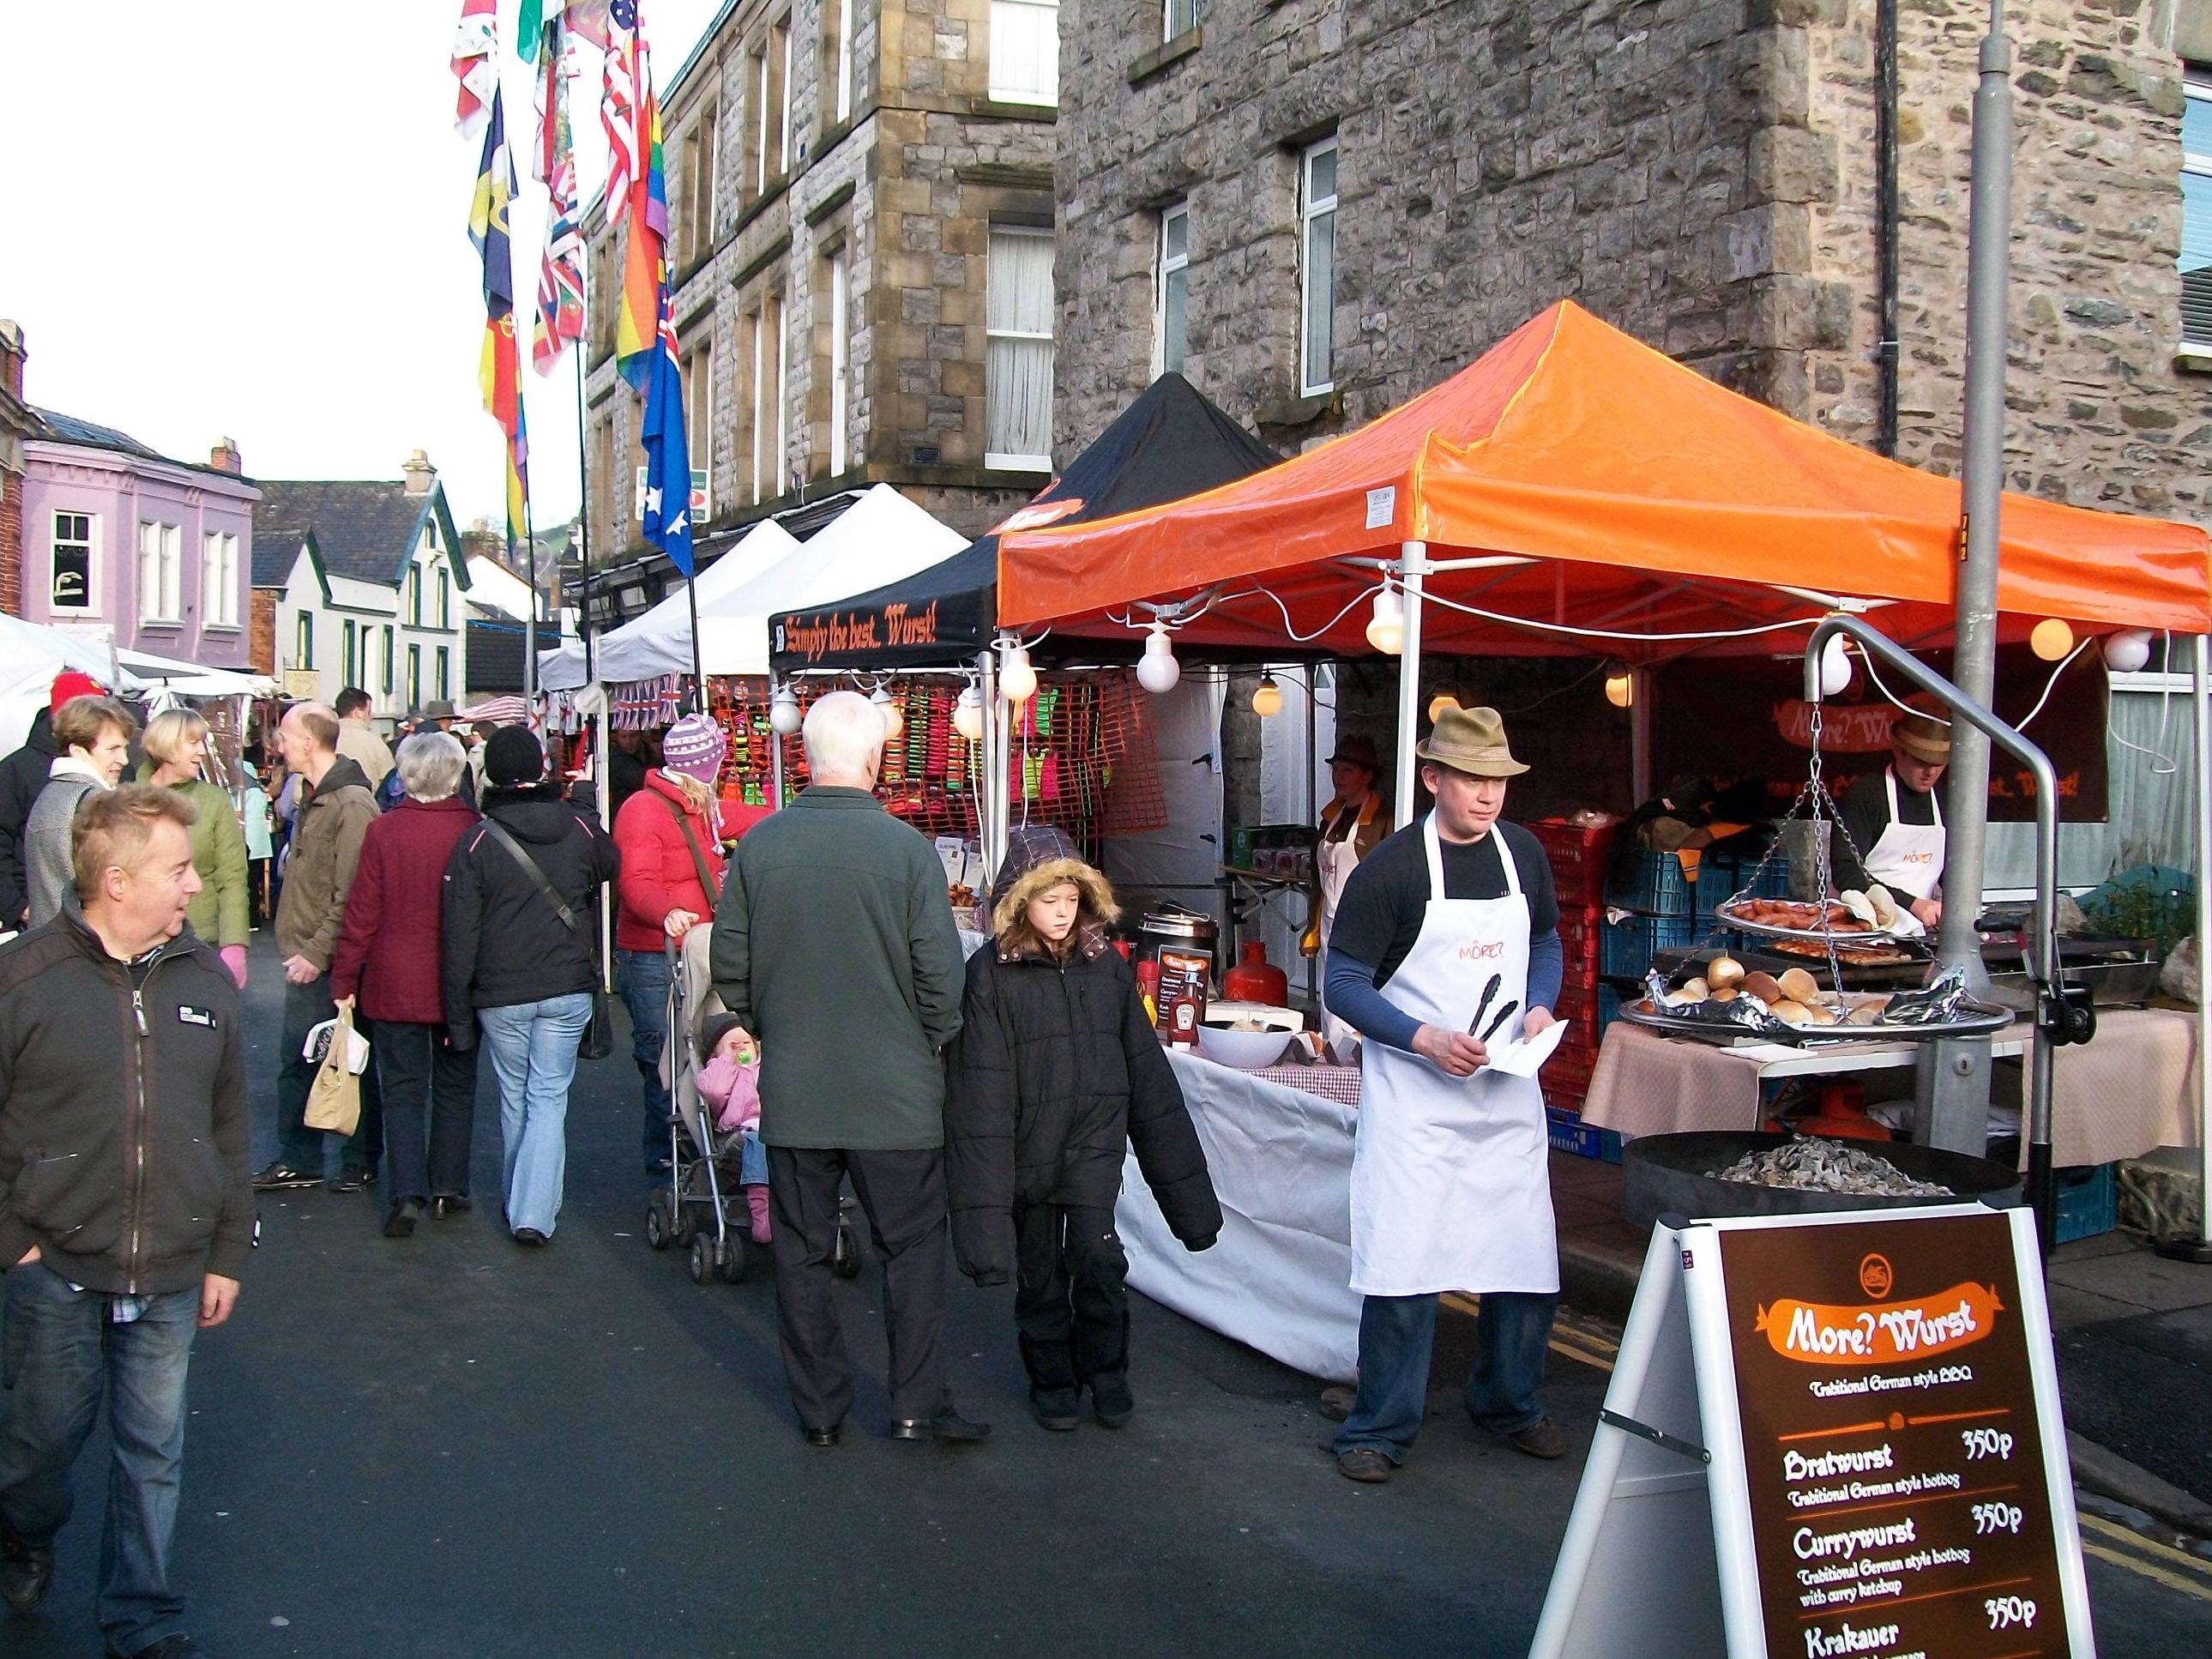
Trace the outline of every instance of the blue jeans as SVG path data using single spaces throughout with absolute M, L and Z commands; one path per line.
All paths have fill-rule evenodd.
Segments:
M 74 1508 L 71 1469 L 107 1399 L 112 1455 L 100 1559 L 96 1619 L 111 1650 L 131 1654 L 182 1630 L 183 1602 L 170 1583 L 172 1545 L 179 1498 L 188 1362 L 198 1325 L 198 1289 L 152 1297 L 137 1321 L 112 1324 L 107 1295 L 77 1290 L 41 1261 L 7 1271 L 4 1372 L 12 1394 L 0 1424 L 0 1525 L 22 1546 L 48 1551 Z
M 672 978 L 670 960 L 665 952 L 619 950 L 615 956 L 616 988 L 629 1010 L 633 1030 L 633 1055 L 641 1078 L 642 1134 L 644 1161 L 647 1173 L 658 1173 L 670 1160 L 671 1094 L 660 1078 L 659 1066 L 666 1036 L 668 1000 Z
M 1436 1295 L 1401 1297 L 1365 1297 L 1359 1329 L 1359 1376 L 1354 1403 L 1334 1443 L 1336 1453 L 1364 1447 L 1382 1452 L 1393 1463 L 1401 1462 L 1419 1431 L 1425 1405 L 1437 1309 Z M 1475 1357 L 1463 1395 L 1469 1414 L 1478 1425 L 1500 1434 L 1512 1434 L 1541 1421 L 1544 1413 L 1539 1400 L 1557 1296 L 1492 1292 L 1480 1296 Z
M 531 1229 L 550 1237 L 562 1200 L 565 1166 L 565 1116 L 580 1039 L 591 1017 L 592 1000 L 589 992 L 577 992 L 530 1003 L 478 1010 L 478 1018 L 499 1087 L 503 1145 L 502 1182 L 509 1229 Z

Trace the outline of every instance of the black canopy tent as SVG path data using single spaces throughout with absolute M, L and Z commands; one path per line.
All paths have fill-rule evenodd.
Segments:
M 1281 459 L 1181 377 L 1171 371 L 1157 379 L 1048 487 L 1000 527 L 1035 528 L 1046 524 L 1106 518 L 1188 496 L 1260 471 Z M 954 556 L 908 579 L 827 607 L 775 616 L 770 630 L 772 669 L 779 676 L 801 671 L 888 672 L 946 667 L 974 659 L 995 637 L 999 532 L 994 530 Z M 1079 642 L 1087 657 L 1103 654 L 1099 641 Z

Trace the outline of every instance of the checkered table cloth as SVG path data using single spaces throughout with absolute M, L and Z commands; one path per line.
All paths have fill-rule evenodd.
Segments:
M 1355 1109 L 1361 1103 L 1362 1073 L 1358 1066 L 1293 1063 L 1260 1068 L 1249 1074 L 1271 1084 L 1310 1094 Z

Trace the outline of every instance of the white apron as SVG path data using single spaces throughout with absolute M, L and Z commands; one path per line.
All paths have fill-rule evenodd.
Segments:
M 1342 841 L 1332 841 L 1322 836 L 1316 853 L 1321 903 L 1319 931 L 1325 977 L 1327 953 L 1333 930 L 1334 921 L 1346 884 L 1360 860 L 1357 854 L 1358 814 L 1353 814 L 1354 821 Z M 1322 1035 L 1337 1056 L 1347 1060 L 1358 1053 L 1361 1042 L 1360 1035 L 1351 1025 L 1327 1012 L 1324 990 Z
M 1370 1042 L 1363 1048 L 1363 1089 L 1351 1182 L 1352 1290 L 1369 1296 L 1401 1297 L 1444 1291 L 1556 1293 L 1559 1287 L 1556 1233 L 1548 1182 L 1548 1138 L 1540 1084 L 1483 1071 L 1455 1079 L 1419 1056 Z M 1432 812 L 1423 825 L 1431 893 L 1415 946 L 1387 987 L 1390 1000 L 1413 1018 L 1450 1030 L 1467 1031 L 1492 975 L 1501 981 L 1482 1018 L 1485 1026 L 1509 1003 L 1521 1005 L 1492 1040 L 1502 1042 L 1516 1036 L 1527 1002 L 1530 921 L 1511 850 L 1501 836 L 1498 843 L 1508 891 L 1493 901 L 1447 899 L 1437 830 Z
M 1917 900 L 1930 898 L 1940 884 L 1947 853 L 1947 838 L 1940 800 L 1930 795 L 1935 823 L 1926 826 L 1901 823 L 1897 780 L 1893 769 L 1886 769 L 1885 775 L 1890 822 L 1863 861 L 1869 879 Z

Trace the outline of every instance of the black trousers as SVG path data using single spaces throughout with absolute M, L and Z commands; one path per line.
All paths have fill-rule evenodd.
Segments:
M 884 1322 L 889 1347 L 890 1412 L 894 1419 L 927 1419 L 951 1403 L 944 1382 L 943 1335 L 947 1253 L 947 1205 L 941 1150 L 869 1152 L 769 1146 L 768 1156 L 781 1346 L 792 1398 L 803 1427 L 823 1430 L 842 1422 L 853 1401 L 851 1372 L 832 1290 L 841 1182 L 849 1173 L 884 1272 Z
M 1016 1208 L 1018 1276 L 1016 1313 L 1021 1352 L 1034 1390 L 1057 1390 L 1080 1387 L 1096 1378 L 1123 1373 L 1127 1367 L 1129 1324 L 1126 1253 L 1115 1231 L 1112 1208 L 1044 1204 Z
M 378 1020 L 370 1022 L 368 1033 L 381 1101 L 391 1202 L 427 1202 L 432 1196 L 467 1196 L 480 1047 L 459 1052 L 442 1043 L 443 1025 Z

